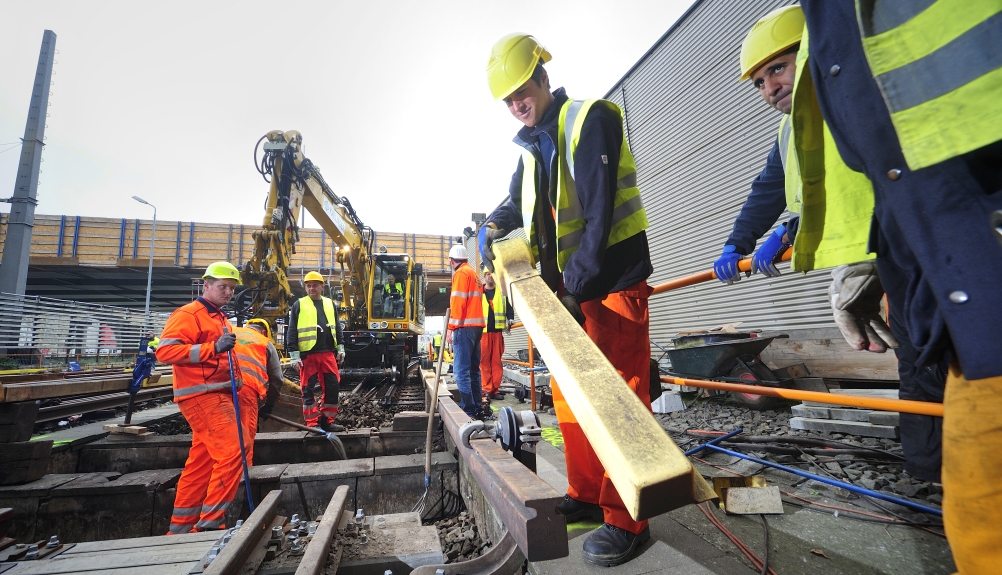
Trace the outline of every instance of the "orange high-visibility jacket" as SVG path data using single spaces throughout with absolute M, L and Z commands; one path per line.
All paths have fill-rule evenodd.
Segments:
M 223 333 L 233 330 L 233 326 L 218 308 L 201 297 L 194 301 L 175 310 L 168 319 L 160 338 L 160 346 L 156 352 L 157 359 L 161 362 L 173 365 L 173 386 L 175 402 L 183 401 L 206 393 L 228 391 L 230 387 L 230 373 L 227 353 L 216 354 L 215 343 Z M 242 386 L 239 365 L 234 365 L 234 372 L 238 389 Z
M 254 388 L 263 400 L 269 393 L 269 386 L 274 389 L 270 392 L 277 401 L 277 396 L 283 384 L 283 379 L 280 356 L 270 339 L 251 328 L 243 327 L 237 327 L 235 331 L 237 338 L 234 350 L 243 380 Z
M 450 315 L 448 329 L 451 330 L 462 327 L 475 327 L 484 328 L 486 324 L 482 308 L 482 288 L 475 271 L 468 263 L 464 263 L 455 270 L 452 282 L 452 289 L 450 301 Z

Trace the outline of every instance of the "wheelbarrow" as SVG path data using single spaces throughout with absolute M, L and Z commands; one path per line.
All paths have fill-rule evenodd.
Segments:
M 756 385 L 781 386 L 782 382 L 774 374 L 759 358 L 759 354 L 778 338 L 787 338 L 787 334 L 765 337 L 751 337 L 747 334 L 709 334 L 694 336 L 684 336 L 673 340 L 676 349 L 664 350 L 671 363 L 671 374 L 696 379 L 714 379 Z M 777 398 L 752 394 L 734 394 L 739 401 L 755 409 L 768 409 L 776 404 Z

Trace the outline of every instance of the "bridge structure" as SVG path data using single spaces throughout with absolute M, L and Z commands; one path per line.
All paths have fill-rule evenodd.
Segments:
M 25 295 L 142 309 L 145 301 L 153 220 L 35 214 Z M 209 263 L 223 259 L 240 266 L 250 258 L 254 244 L 252 234 L 256 225 L 157 220 L 154 240 L 150 311 L 168 312 L 192 300 L 197 294 L 201 274 Z M 448 264 L 448 250 L 457 239 L 450 236 L 386 232 L 375 232 L 375 249 L 412 255 L 422 265 L 427 278 L 426 301 L 427 316 L 442 315 L 448 305 L 451 271 Z M 340 266 L 333 261 L 334 241 L 319 228 L 302 228 L 289 273 L 290 280 L 300 279 L 312 269 L 334 279 L 340 277 Z M 0 214 L 0 250 L 6 241 L 9 214 Z M 294 289 L 306 295 L 300 283 L 294 282 Z

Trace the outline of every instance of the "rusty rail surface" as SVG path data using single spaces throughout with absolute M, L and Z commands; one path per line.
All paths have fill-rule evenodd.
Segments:
M 337 487 L 311 540 L 294 575 L 320 575 L 325 566 L 326 560 L 348 497 L 348 486 L 344 485 Z M 337 566 L 333 566 L 335 572 Z
M 237 530 L 230 541 L 222 549 L 219 554 L 204 571 L 204 575 L 234 575 L 238 574 L 263 536 L 268 532 L 271 523 L 277 514 L 278 504 L 282 494 L 281 490 L 273 490 L 266 496 L 250 515 L 241 528 Z
M 565 518 L 556 512 L 555 506 L 563 499 L 561 495 L 491 439 L 471 439 L 469 448 L 463 447 L 458 429 L 471 420 L 448 394 L 440 392 L 438 410 L 446 430 L 453 438 L 459 457 L 472 474 L 487 500 L 497 513 L 524 556 L 532 562 L 568 556 L 568 544 Z M 434 382 L 426 380 L 427 388 Z

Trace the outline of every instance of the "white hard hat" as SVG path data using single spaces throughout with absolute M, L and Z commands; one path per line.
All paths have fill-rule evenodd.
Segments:
M 449 254 L 450 259 L 459 260 L 468 260 L 468 254 L 466 248 L 461 244 L 456 244 L 451 247 Z

